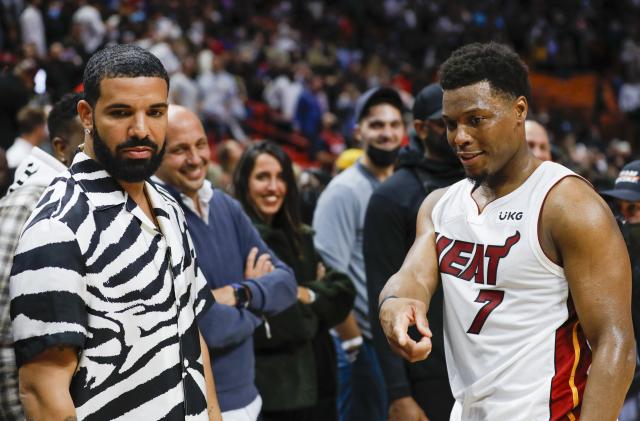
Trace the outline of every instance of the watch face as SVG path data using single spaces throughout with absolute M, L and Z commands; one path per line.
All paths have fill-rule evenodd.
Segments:
M 236 301 L 236 306 L 239 307 L 246 307 L 248 303 L 248 296 L 246 288 L 245 288 L 241 285 L 234 285 L 234 290 Z

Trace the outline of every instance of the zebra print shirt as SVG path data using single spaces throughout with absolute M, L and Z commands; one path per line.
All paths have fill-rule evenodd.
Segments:
M 72 379 L 70 390 L 79 420 L 207 420 L 205 385 L 196 316 L 204 313 L 213 302 L 213 297 L 196 263 L 195 253 L 182 210 L 166 190 L 145 182 L 146 192 L 159 225 L 160 231 L 119 185 L 97 162 L 81 152 L 76 155 L 72 167 L 57 177 L 47 189 L 26 224 L 15 255 L 10 282 L 12 323 L 17 364 L 21 366 L 47 348 L 62 345 L 78 347 L 79 366 Z

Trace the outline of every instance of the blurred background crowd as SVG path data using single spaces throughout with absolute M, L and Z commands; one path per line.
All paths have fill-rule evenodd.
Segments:
M 82 71 L 87 58 L 100 47 L 115 43 L 136 43 L 157 55 L 171 75 L 170 101 L 196 111 L 204 122 L 212 150 L 222 165 L 212 177 L 228 182 L 224 172 L 251 139 L 270 139 L 281 144 L 299 167 L 320 167 L 330 172 L 337 157 L 347 148 L 356 147 L 352 135 L 354 104 L 359 95 L 371 86 L 390 86 L 400 91 L 409 110 L 416 92 L 437 78 L 438 65 L 457 47 L 472 41 L 496 41 L 511 44 L 529 65 L 531 72 L 533 116 L 549 129 L 554 159 L 573 168 L 599 186 L 609 184 L 622 166 L 637 154 L 640 139 L 640 0 L 568 0 L 560 2 L 540 0 L 499 1 L 389 0 L 326 1 L 272 0 L 258 2 L 246 0 L 102 0 L 0 0 L 0 147 L 7 149 L 21 133 L 17 112 L 26 105 L 46 108 L 68 92 L 81 90 Z

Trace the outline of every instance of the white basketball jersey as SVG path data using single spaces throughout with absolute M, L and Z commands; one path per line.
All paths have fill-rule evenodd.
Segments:
M 575 420 L 579 418 L 581 403 L 591 359 L 591 353 L 573 306 L 563 268 L 555 264 L 544 254 L 538 239 L 538 223 L 543 203 L 550 189 L 562 179 L 576 174 L 560 165 L 546 161 L 539 166 L 521 186 L 509 194 L 489 203 L 481 213 L 471 195 L 473 184 L 468 180 L 463 180 L 451 186 L 434 208 L 432 216 L 437 235 L 436 244 L 444 296 L 444 333 L 446 356 L 451 386 L 456 402 L 451 421 L 491 420 L 500 421 Z

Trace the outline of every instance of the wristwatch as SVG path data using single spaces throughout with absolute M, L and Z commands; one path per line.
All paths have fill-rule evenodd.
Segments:
M 230 284 L 234 290 L 234 294 L 236 301 L 236 308 L 247 308 L 249 304 L 251 298 L 251 294 L 249 288 L 241 284 L 237 283 Z

